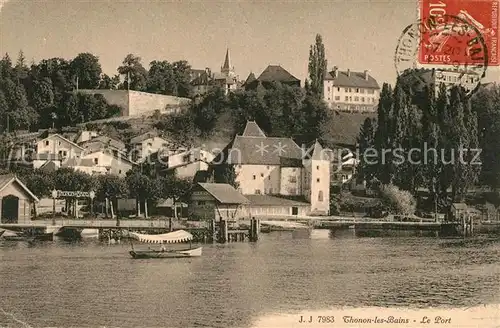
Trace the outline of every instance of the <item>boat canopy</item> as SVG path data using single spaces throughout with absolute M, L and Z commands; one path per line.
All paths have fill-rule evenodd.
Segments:
M 177 243 L 181 242 L 190 241 L 193 239 L 193 235 L 187 231 L 181 230 L 170 232 L 171 233 L 152 235 L 142 234 L 133 232 L 129 232 L 130 236 L 142 242 L 149 243 Z

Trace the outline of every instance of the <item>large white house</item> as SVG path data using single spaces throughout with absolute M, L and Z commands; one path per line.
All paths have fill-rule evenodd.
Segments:
M 310 208 L 308 214 L 329 214 L 330 162 L 329 151 L 321 146 L 317 141 L 308 149 L 301 149 L 291 138 L 277 137 L 267 137 L 257 124 L 249 120 L 242 135 L 237 135 L 213 161 L 214 165 L 227 164 L 235 166 L 236 180 L 239 185 L 238 191 L 244 195 L 262 195 L 262 197 L 248 197 L 261 203 L 251 205 L 265 207 L 276 202 L 276 196 L 285 196 L 294 198 L 301 197 L 309 202 Z M 298 213 L 289 213 L 293 215 Z
M 58 155 L 62 160 L 72 158 L 74 157 L 79 158 L 84 151 L 84 148 L 58 134 L 52 134 L 47 137 L 37 142 L 36 151 L 37 154 L 45 154 Z
M 345 71 L 339 71 L 337 67 L 334 67 L 333 70 L 327 73 L 324 80 L 324 101 L 328 104 L 331 109 L 348 112 L 375 112 L 377 107 L 380 96 L 380 88 L 376 80 L 368 74 L 367 69 L 363 72 L 355 72 L 348 69 Z

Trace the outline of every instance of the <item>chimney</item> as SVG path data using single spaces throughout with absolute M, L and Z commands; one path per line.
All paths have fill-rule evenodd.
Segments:
M 337 74 L 338 68 L 337 66 L 334 66 L 332 70 L 332 74 L 333 78 L 337 78 Z
M 350 77 L 350 69 L 347 69 L 347 76 Z
M 368 70 L 365 70 L 364 73 L 364 79 L 367 80 L 368 80 Z

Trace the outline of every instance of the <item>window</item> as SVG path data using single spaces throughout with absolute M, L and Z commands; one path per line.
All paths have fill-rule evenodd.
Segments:
M 348 92 L 351 92 L 351 88 L 348 88 Z
M 267 168 L 269 171 L 270 167 L 271 166 L 266 166 L 266 170 Z
M 271 187 L 269 190 L 269 194 L 272 194 L 273 190 Z
M 271 176 L 269 174 L 268 179 L 269 180 L 271 180 Z
M 45 142 L 45 146 L 49 146 L 49 142 L 47 139 Z
M 352 101 L 352 96 L 349 96 L 349 101 Z
M 294 176 L 290 176 L 289 178 L 289 182 L 292 183 L 296 183 L 297 182 L 297 178 Z
M 261 190 L 260 189 L 256 189 L 255 191 L 255 195 L 256 194 L 260 195 L 261 194 Z
M 360 91 L 360 89 L 358 88 L 356 88 L 356 93 L 359 93 Z
M 298 215 L 298 207 L 292 207 L 292 215 Z
M 59 147 L 61 145 L 61 141 L 59 141 L 58 143 Z
M 256 178 L 256 175 L 253 175 L 253 180 L 257 179 Z
M 361 102 L 364 102 L 365 100 L 365 98 L 363 97 L 361 97 Z
M 340 96 L 335 96 L 335 100 L 338 101 L 340 100 Z
M 349 101 L 349 97 L 347 96 L 345 96 L 345 101 Z
M 322 202 L 323 200 L 323 191 L 320 190 L 318 194 L 318 201 Z
M 369 89 L 366 91 L 370 94 L 374 94 L 374 90 L 373 89 Z
M 361 88 L 360 90 L 359 88 L 360 93 L 362 93 L 363 94 L 365 90 Z
M 206 204 L 206 202 L 204 201 L 198 201 L 198 205 L 201 205 L 202 206 Z
M 292 172 L 296 172 L 296 168 L 294 168 L 293 167 Z
M 261 177 L 264 177 L 264 175 L 265 174 L 261 173 Z
M 355 101 L 359 101 L 359 97 L 356 96 L 355 99 Z
M 316 166 L 316 169 L 319 170 L 319 166 L 320 165 Z
M 340 87 L 338 87 L 337 90 L 338 91 L 340 92 Z
M 94 158 L 94 164 L 96 164 L 97 166 L 98 162 L 98 158 Z
M 184 155 L 182 159 L 183 162 L 185 163 L 189 162 L 190 158 L 190 156 L 188 155 Z
M 328 92 L 332 91 L 331 90 L 329 86 L 328 88 Z
M 345 88 L 345 92 L 349 92 L 349 89 L 347 88 Z
M 119 170 L 119 174 L 123 173 L 122 172 L 122 170 Z
M 316 180 L 319 184 L 320 180 L 318 177 Z

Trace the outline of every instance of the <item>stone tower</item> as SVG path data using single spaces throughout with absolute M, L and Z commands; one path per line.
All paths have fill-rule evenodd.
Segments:
M 231 65 L 231 63 L 229 49 L 227 49 L 223 66 L 221 68 L 221 74 L 225 75 L 226 76 L 234 76 L 235 74 L 234 66 L 233 68 Z
M 311 204 L 311 215 L 329 215 L 330 203 L 330 160 L 329 155 L 317 140 L 316 140 L 312 148 L 307 157 L 303 159 L 304 171 L 304 195 Z

